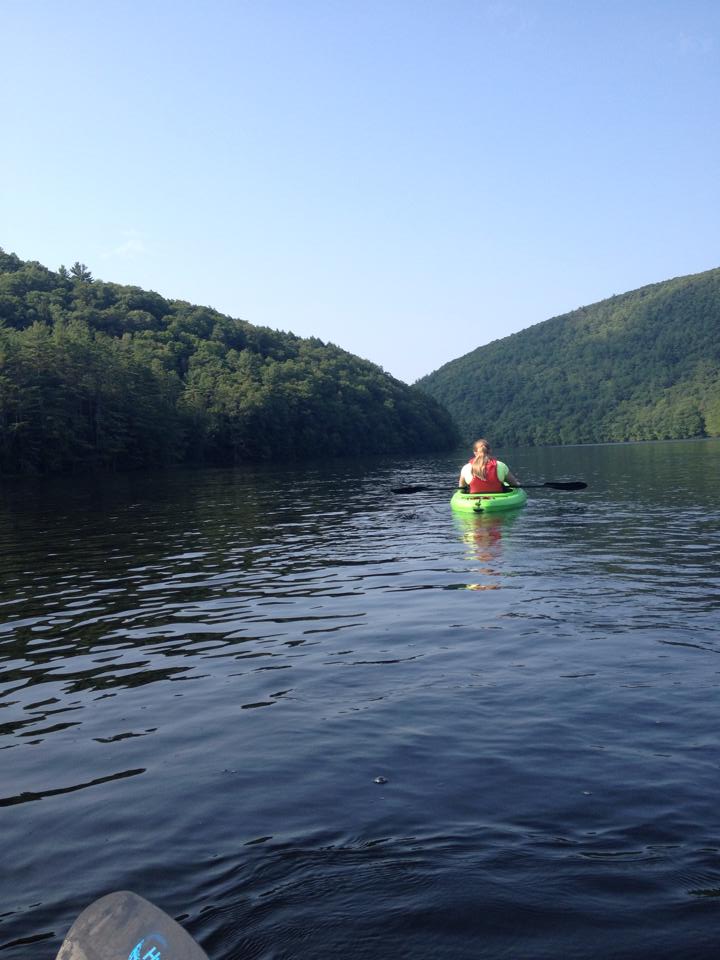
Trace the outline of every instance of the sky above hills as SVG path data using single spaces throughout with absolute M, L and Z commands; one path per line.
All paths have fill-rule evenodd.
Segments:
M 336 343 L 410 382 L 478 346 L 568 310 L 639 286 L 720 265 L 720 7 L 714 0 L 308 0 L 64 0 L 0 0 L 0 80 L 4 92 L 0 160 L 0 247 L 53 268 L 81 259 L 99 278 L 146 287 L 260 324 Z

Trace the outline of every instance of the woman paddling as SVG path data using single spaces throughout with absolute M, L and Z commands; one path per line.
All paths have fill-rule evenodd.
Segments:
M 473 448 L 474 456 L 462 467 L 457 487 L 464 490 L 468 487 L 471 494 L 478 493 L 503 492 L 507 486 L 520 487 L 520 482 L 510 471 L 506 464 L 492 457 L 489 443 L 485 438 L 474 441 Z

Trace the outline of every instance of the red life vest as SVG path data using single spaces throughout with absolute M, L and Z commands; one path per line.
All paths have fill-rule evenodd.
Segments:
M 479 493 L 500 492 L 505 489 L 504 485 L 499 481 L 497 473 L 497 459 L 490 459 L 485 462 L 485 481 L 473 475 L 469 488 L 470 493 Z M 469 463 L 473 462 L 474 458 L 470 459 Z

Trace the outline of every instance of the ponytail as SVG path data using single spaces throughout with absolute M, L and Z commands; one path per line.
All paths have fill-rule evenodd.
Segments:
M 478 439 L 473 445 L 474 458 L 471 462 L 472 466 L 471 468 L 473 476 L 482 480 L 486 480 L 485 471 L 486 463 L 489 461 L 491 453 L 490 445 L 486 439 Z

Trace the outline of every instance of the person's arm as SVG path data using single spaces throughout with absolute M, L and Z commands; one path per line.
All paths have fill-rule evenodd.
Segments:
M 458 482 L 458 488 L 465 491 L 469 486 L 469 480 L 465 477 L 466 471 L 465 465 L 462 467 Z
M 503 483 L 513 487 L 518 487 L 521 485 L 519 480 L 513 475 L 505 463 L 499 460 L 497 465 L 498 475 L 498 479 Z

